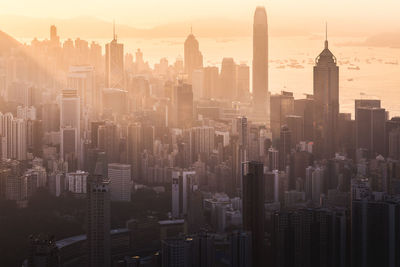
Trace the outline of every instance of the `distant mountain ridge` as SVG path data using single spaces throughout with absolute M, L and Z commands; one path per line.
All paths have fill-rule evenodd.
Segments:
M 12 37 L 4 32 L 0 30 L 0 56 L 3 54 L 9 53 L 12 49 L 21 46 L 21 44 L 16 40 Z

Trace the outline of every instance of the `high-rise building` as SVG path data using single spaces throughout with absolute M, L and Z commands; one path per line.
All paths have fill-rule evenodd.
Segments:
M 172 172 L 172 218 L 181 218 L 187 215 L 188 211 L 188 206 L 189 196 L 196 186 L 196 183 L 194 179 L 195 171 L 176 170 Z
M 131 166 L 128 164 L 124 164 L 112 163 L 108 165 L 108 178 L 110 179 L 110 183 L 111 201 L 131 201 L 131 191 L 132 187 L 131 176 Z
M 117 88 L 121 89 L 125 87 L 124 78 L 124 47 L 122 43 L 118 43 L 114 28 L 114 33 L 113 40 L 105 46 L 105 88 Z
M 264 219 L 265 221 L 264 210 L 264 167 L 262 163 L 258 162 L 246 162 L 242 164 L 243 172 L 243 193 L 242 197 L 243 217 L 243 230 L 251 232 L 252 246 L 252 260 L 253 266 L 258 267 L 264 266 L 265 260 Z
M 235 232 L 230 235 L 230 267 L 243 267 L 252 266 L 252 254 L 251 250 L 252 250 L 251 244 L 252 244 L 251 238 L 251 234 L 250 234 L 246 232 Z
M 309 141 L 314 140 L 314 128 L 313 124 L 314 120 L 314 100 L 312 95 L 307 95 L 307 98 L 303 99 L 298 99 L 294 100 L 294 115 L 295 115 L 303 117 L 304 131 L 304 140 Z
M 385 143 L 385 129 L 386 113 L 385 109 L 380 108 L 366 107 L 356 109 L 357 118 L 356 123 L 356 149 L 364 149 L 368 151 L 369 156 L 375 158 L 377 154 L 384 155 L 386 150 Z
M 85 195 L 87 192 L 87 178 L 89 174 L 87 172 L 81 171 L 77 170 L 79 171 L 67 173 L 66 176 L 66 183 L 68 183 L 67 187 L 69 191 L 75 194 L 80 195 Z
M 281 128 L 279 144 L 279 170 L 280 170 L 284 171 L 289 162 L 288 157 L 290 154 L 292 146 L 292 133 L 289 128 L 285 125 Z
M 67 80 L 67 87 L 77 91 L 77 95 L 80 97 L 81 103 L 81 110 L 82 112 L 84 107 L 89 107 L 93 108 L 100 103 L 100 95 L 97 89 L 95 81 L 95 71 L 93 66 L 87 65 L 82 65 L 78 66 L 70 66 L 68 75 Z
M 218 90 L 219 76 L 219 72 L 218 67 L 212 67 L 211 66 L 203 68 L 204 79 L 203 80 L 203 92 L 202 96 L 205 98 L 214 98 L 218 97 L 218 93 L 217 95 Z
M 270 100 L 270 119 L 271 129 L 273 141 L 279 139 L 281 129 L 283 125 L 287 124 L 287 116 L 294 114 L 294 100 L 293 93 L 284 91 L 280 94 L 271 95 Z
M 81 153 L 79 153 L 80 143 L 80 132 L 81 124 L 80 117 L 81 119 L 80 106 L 80 99 L 77 94 L 77 90 L 71 89 L 63 90 L 62 93 L 60 103 L 60 121 L 61 143 L 61 156 L 64 161 L 68 161 L 73 160 L 79 164 L 74 163 L 75 167 L 79 166 Z
M 202 54 L 199 49 L 199 44 L 197 40 L 194 35 L 190 33 L 185 41 L 184 46 L 184 66 L 185 72 L 188 76 L 188 80 L 191 84 L 192 75 L 194 70 L 198 69 L 203 67 L 203 58 Z
M 88 260 L 87 266 L 94 267 L 111 267 L 111 262 L 110 255 L 111 257 L 110 223 L 110 195 L 109 180 L 105 180 L 101 175 L 90 175 L 87 180 L 87 238 Z
M 233 59 L 234 58 L 223 58 L 221 66 L 220 81 L 219 88 L 220 92 L 220 98 L 229 99 L 229 100 L 233 100 L 237 98 L 236 71 L 236 65 Z
M 266 11 L 264 7 L 257 7 L 254 14 L 253 31 L 253 66 L 252 70 L 253 80 L 252 87 L 253 85 L 253 94 L 254 110 L 256 117 L 261 119 L 269 125 L 269 102 L 268 79 L 268 31 L 267 16 Z
M 194 115 L 193 106 L 193 95 L 192 86 L 189 84 L 181 83 L 174 88 L 174 95 L 173 99 L 175 114 L 174 114 L 176 126 L 180 128 L 187 128 L 191 126 L 194 118 L 193 113 Z
M 132 180 L 137 181 L 141 180 L 140 173 L 141 166 L 140 161 L 140 156 L 143 151 L 142 150 L 143 137 L 142 136 L 142 129 L 141 124 L 137 123 L 136 124 L 132 124 L 128 126 L 127 152 L 127 156 L 128 164 L 130 164 L 132 169 L 131 168 Z
M 237 71 L 236 92 L 235 99 L 243 101 L 249 99 L 250 89 L 250 68 L 248 65 L 244 64 L 240 64 L 238 65 L 237 66 Z
M 293 147 L 300 143 L 302 141 L 304 141 L 304 124 L 303 117 L 294 115 L 288 115 L 286 118 L 286 122 L 288 127 L 291 132 L 291 139 L 292 145 Z
M 316 145 L 316 154 L 325 158 L 329 158 L 333 157 L 337 149 L 337 137 L 336 130 L 338 125 L 339 109 L 339 69 L 336 58 L 328 48 L 328 40 L 326 39 L 324 49 L 315 60 L 314 73 L 314 83 L 313 92 L 315 103 L 315 111 L 314 115 L 315 123 L 315 132 L 314 141 Z

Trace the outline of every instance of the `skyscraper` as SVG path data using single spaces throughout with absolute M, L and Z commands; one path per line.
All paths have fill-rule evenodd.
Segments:
M 243 229 L 252 233 L 252 262 L 254 267 L 263 267 L 265 262 L 264 225 L 265 216 L 264 213 L 264 181 L 263 164 L 259 162 L 250 161 L 252 162 L 245 162 L 242 164 L 243 172 L 243 197 L 242 201 L 243 211 Z
M 87 182 L 87 232 L 88 266 L 93 267 L 109 267 L 111 263 L 110 257 L 111 253 L 110 240 L 110 196 L 109 181 L 104 179 L 101 175 L 93 175 L 88 177 Z
M 264 7 L 257 7 L 254 15 L 253 34 L 253 93 L 254 109 L 256 117 L 260 118 L 269 124 L 269 111 L 268 102 L 269 98 L 268 87 L 268 28 L 266 11 Z
M 184 66 L 185 72 L 188 76 L 188 81 L 191 82 L 192 74 L 195 69 L 204 67 L 203 66 L 203 58 L 202 54 L 199 49 L 199 44 L 197 40 L 194 35 L 190 33 L 185 41 L 184 46 Z
M 326 37 L 325 44 L 325 48 L 315 60 L 314 73 L 313 71 L 314 81 L 313 91 L 315 102 L 315 133 L 316 153 L 320 156 L 327 158 L 333 157 L 337 149 L 337 139 L 336 130 L 338 125 L 339 109 L 339 69 L 336 58 L 328 48 L 328 41 Z
M 236 98 L 236 65 L 233 59 L 234 58 L 223 58 L 221 66 L 220 83 L 220 97 L 222 98 L 226 98 L 232 100 Z
M 112 163 L 108 165 L 108 177 L 110 181 L 111 200 L 116 201 L 125 201 L 129 202 L 131 199 L 131 191 L 132 187 L 131 176 L 131 165 L 127 164 Z
M 115 25 L 114 30 L 113 40 L 105 46 L 105 86 L 109 88 L 124 88 L 124 59 L 123 54 L 124 56 L 124 47 L 122 43 L 118 43 L 116 34 L 115 33 Z
M 377 154 L 384 155 L 385 151 L 385 125 L 386 113 L 385 109 L 380 108 L 368 107 L 363 107 L 356 110 L 357 117 L 356 124 L 356 149 L 366 149 L 368 152 L 370 157 L 376 157 Z

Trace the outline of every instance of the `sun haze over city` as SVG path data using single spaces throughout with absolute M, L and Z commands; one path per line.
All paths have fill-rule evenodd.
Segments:
M 168 0 L 60 1 L 38 0 L 0 1 L 0 266 L 49 267 L 323 267 L 400 267 L 400 63 L 400 2 L 396 0 L 264 0 Z

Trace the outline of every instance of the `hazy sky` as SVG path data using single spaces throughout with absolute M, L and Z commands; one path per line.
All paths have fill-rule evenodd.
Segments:
M 188 20 L 196 18 L 216 17 L 239 18 L 247 19 L 257 5 L 265 5 L 269 16 L 322 17 L 328 20 L 337 20 L 343 18 L 347 20 L 353 19 L 355 23 L 360 23 L 360 20 L 371 21 L 388 25 L 400 25 L 399 13 L 400 9 L 400 0 L 266 0 L 262 1 L 258 0 L 106 0 L 13 0 L 0 0 L 0 14 L 21 15 L 35 17 L 46 17 L 69 18 L 80 16 L 92 16 L 109 20 L 116 19 L 119 23 L 139 27 L 150 27 L 169 22 Z

